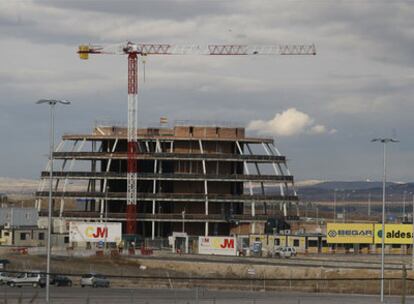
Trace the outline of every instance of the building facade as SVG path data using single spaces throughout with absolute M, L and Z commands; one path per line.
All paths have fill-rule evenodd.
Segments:
M 293 178 L 288 169 L 285 156 L 279 154 L 271 138 L 259 138 L 245 137 L 245 128 L 185 123 L 176 123 L 174 127 L 158 127 L 138 130 L 138 152 L 136 158 L 138 171 L 137 184 L 137 234 L 146 237 L 169 237 L 173 231 L 187 233 L 191 235 L 228 235 L 234 233 L 256 233 L 263 229 L 269 218 L 288 215 L 288 206 L 297 201 Z M 126 221 L 127 131 L 125 127 L 102 125 L 95 126 L 92 134 L 65 134 L 53 154 L 58 163 L 54 165 L 54 183 L 53 187 L 54 215 L 68 220 L 107 221 Z M 36 204 L 37 209 L 43 215 L 47 205 L 49 171 L 45 170 L 41 175 Z
M 44 229 L 38 228 L 38 210 L 34 208 L 4 207 L 0 209 L 0 245 L 31 246 L 37 246 L 45 244 L 47 236 Z

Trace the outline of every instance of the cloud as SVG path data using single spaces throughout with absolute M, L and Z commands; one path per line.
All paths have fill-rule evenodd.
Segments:
M 332 134 L 337 131 L 334 129 L 327 130 L 329 129 L 323 125 L 319 124 L 315 124 L 315 120 L 308 115 L 308 114 L 301 112 L 294 108 L 290 108 L 285 111 L 281 113 L 276 113 L 273 119 L 268 121 L 260 120 L 254 120 L 249 123 L 248 128 L 249 130 L 256 131 L 261 134 L 264 134 L 280 136 L 292 136 L 300 134 L 322 134 L 327 133 Z
M 396 154 L 394 158 L 404 160 L 396 172 L 396 179 L 412 178 L 412 173 L 405 163 L 414 161 L 414 143 L 409 140 L 414 124 L 412 117 L 414 88 L 413 84 L 414 6 L 410 1 L 384 1 L 377 3 L 349 1 L 253 1 L 249 0 L 209 1 L 178 0 L 134 1 L 93 0 L 87 1 L 26 0 L 22 1 L 0 1 L 0 38 L 4 46 L 0 51 L 0 136 L 9 142 L 0 151 L 0 176 L 36 177 L 46 161 L 43 156 L 47 138 L 42 135 L 47 129 L 44 109 L 36 107 L 33 101 L 45 97 L 65 98 L 74 102 L 72 106 L 56 112 L 61 116 L 56 127 L 65 132 L 89 132 L 94 119 L 107 116 L 112 120 L 126 120 L 126 56 L 91 56 L 90 61 L 81 61 L 75 53 L 79 42 L 107 45 L 126 41 L 180 44 L 241 44 L 316 43 L 318 56 L 224 56 L 147 56 L 145 84 L 142 78 L 143 66 L 140 64 L 139 123 L 143 128 L 167 113 L 170 120 L 179 119 L 250 122 L 257 132 L 285 136 L 281 149 L 292 159 L 291 168 L 298 179 L 366 178 L 367 167 L 377 168 L 375 160 L 365 156 L 372 154 L 365 142 L 397 128 L 405 155 Z M 341 131 L 337 136 L 316 136 L 334 133 L 333 126 Z M 275 111 L 274 99 L 279 106 Z

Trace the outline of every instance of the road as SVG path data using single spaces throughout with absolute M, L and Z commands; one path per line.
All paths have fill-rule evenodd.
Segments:
M 221 291 L 211 290 L 206 290 L 201 288 L 187 289 L 153 289 L 99 288 L 98 289 L 74 287 L 70 288 L 66 287 L 51 287 L 51 302 L 56 304 L 65 303 L 86 303 L 90 304 L 99 303 L 113 303 L 120 304 L 124 303 L 163 304 L 171 303 L 182 304 L 208 304 L 254 304 L 280 303 L 293 304 L 309 304 L 313 303 L 324 304 L 336 303 L 338 304 L 353 303 L 357 304 L 361 303 L 379 303 L 379 297 L 370 295 L 323 294 L 311 293 L 262 292 Z M 3 285 L 0 289 L 0 303 L 44 303 L 45 289 L 37 289 L 29 287 L 17 288 L 11 288 Z M 386 303 L 401 303 L 401 297 L 386 297 Z M 414 297 L 408 297 L 406 303 L 414 303 Z

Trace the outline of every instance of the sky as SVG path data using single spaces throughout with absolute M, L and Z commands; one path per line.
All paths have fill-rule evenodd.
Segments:
M 141 128 L 156 123 L 162 115 L 168 117 L 169 121 L 180 120 L 227 121 L 244 125 L 252 136 L 273 137 L 280 152 L 287 156 L 290 170 L 297 180 L 380 180 L 382 176 L 382 145 L 369 142 L 376 137 L 396 137 L 400 142 L 387 147 L 388 178 L 397 181 L 414 181 L 414 145 L 413 137 L 414 121 L 414 1 L 350 1 L 189 1 L 181 0 L 159 1 L 18 1 L 0 0 L 0 177 L 37 179 L 47 160 L 48 142 L 48 107 L 34 104 L 40 98 L 58 98 L 70 100 L 73 104 L 56 108 L 56 142 L 65 133 L 90 133 L 96 120 L 126 121 L 127 107 L 127 60 L 123 55 L 97 55 L 81 62 L 76 53 L 78 45 L 84 43 L 108 45 L 131 41 L 139 43 L 161 43 L 193 45 L 224 44 L 268 45 L 293 44 L 316 44 L 317 56 L 147 56 L 145 64 L 145 83 L 141 61 L 140 66 L 138 123 Z

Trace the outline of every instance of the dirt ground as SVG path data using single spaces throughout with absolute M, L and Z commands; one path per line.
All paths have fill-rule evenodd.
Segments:
M 203 261 L 193 261 L 187 257 L 176 260 L 168 260 L 162 257 L 157 258 L 99 257 L 53 257 L 51 265 L 51 272 L 67 274 L 71 277 L 75 285 L 79 284 L 80 275 L 91 272 L 104 274 L 110 277 L 112 286 L 118 287 L 163 288 L 190 288 L 197 286 L 212 289 L 245 290 L 269 290 L 347 293 L 372 294 L 378 292 L 380 271 L 373 269 L 356 269 L 317 267 L 309 267 L 290 265 L 261 265 L 253 263 L 219 263 L 212 261 L 211 257 Z M 33 270 L 44 270 L 46 266 L 45 256 L 35 256 L 11 254 L 1 256 L 11 261 L 8 270 L 22 271 Z M 386 292 L 390 294 L 401 294 L 403 287 L 402 270 L 388 270 L 385 277 L 393 280 L 385 280 Z M 414 294 L 414 280 L 406 280 L 407 294 Z M 414 278 L 413 274 L 409 270 L 407 278 Z

